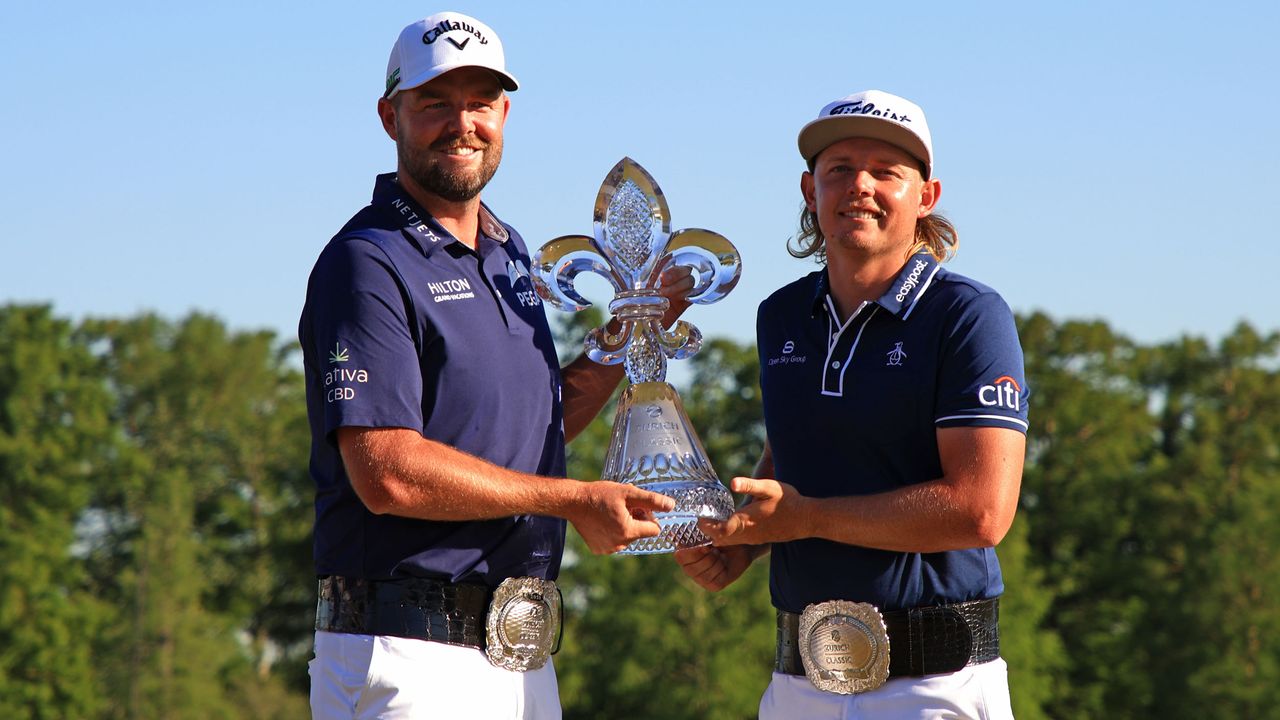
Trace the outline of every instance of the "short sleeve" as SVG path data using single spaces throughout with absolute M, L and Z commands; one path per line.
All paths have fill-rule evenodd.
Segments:
M 974 295 L 959 304 L 958 309 L 947 330 L 942 349 L 935 421 L 936 427 L 981 426 L 1004 427 L 1024 432 L 1028 430 L 1028 401 L 1030 393 L 1025 377 L 1023 356 L 1012 312 L 1002 298 L 993 291 Z
M 326 436 L 343 426 L 424 428 L 421 403 L 423 382 L 417 348 L 410 328 L 411 316 L 409 296 L 392 262 L 376 244 L 356 237 L 332 241 L 319 257 L 309 283 L 306 301 L 312 347 L 304 349 L 314 360 L 324 414 L 324 428 Z

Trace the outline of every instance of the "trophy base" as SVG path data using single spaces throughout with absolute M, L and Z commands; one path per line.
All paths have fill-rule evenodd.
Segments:
M 673 552 L 678 549 L 696 547 L 710 544 L 711 540 L 697 526 L 699 517 L 725 521 L 734 511 L 732 494 L 722 485 L 716 482 L 678 480 L 641 483 L 634 483 L 637 487 L 669 496 L 676 500 L 676 507 L 670 512 L 654 514 L 662 530 L 659 535 L 635 541 L 617 554 L 624 555 L 641 555 Z

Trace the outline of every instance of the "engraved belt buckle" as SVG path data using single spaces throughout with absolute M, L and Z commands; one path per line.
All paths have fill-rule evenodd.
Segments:
M 486 620 L 487 658 L 492 665 L 516 672 L 524 672 L 541 668 L 558 646 L 561 617 L 561 597 L 554 582 L 532 577 L 506 578 L 493 593 Z
M 867 603 L 835 600 L 809 605 L 800 616 L 799 647 L 805 674 L 814 686 L 820 690 L 844 695 L 860 693 L 877 688 L 887 680 L 889 669 L 889 639 L 883 618 L 876 607 Z

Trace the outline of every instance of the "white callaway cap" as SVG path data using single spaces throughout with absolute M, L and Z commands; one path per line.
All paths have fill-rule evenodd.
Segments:
M 388 64 L 384 97 L 389 98 L 399 91 L 417 87 L 451 70 L 471 66 L 485 68 L 494 73 L 505 90 L 514 91 L 519 87 L 516 79 L 505 70 L 505 60 L 501 41 L 490 27 L 469 16 L 455 12 L 441 12 L 409 25 L 402 30 L 392 50 Z
M 819 153 L 832 144 L 849 138 L 864 137 L 884 141 L 901 148 L 923 163 L 924 178 L 929 179 L 932 172 L 933 157 L 930 134 L 923 111 L 919 106 L 903 98 L 877 90 L 866 90 L 834 101 L 823 107 L 817 118 L 804 126 L 798 136 L 799 151 L 807 163 L 812 164 Z

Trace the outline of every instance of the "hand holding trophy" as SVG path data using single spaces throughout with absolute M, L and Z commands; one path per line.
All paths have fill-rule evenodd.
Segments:
M 635 541 L 621 554 L 652 554 L 709 544 L 710 540 L 697 527 L 698 518 L 727 519 L 733 511 L 733 497 L 720 482 L 674 388 L 665 381 L 667 359 L 685 359 L 699 351 L 702 333 L 682 319 L 669 329 L 660 324 L 669 303 L 657 290 L 660 275 L 675 264 L 689 267 L 695 282 L 688 301 L 706 305 L 720 300 L 738 283 L 742 260 L 736 248 L 723 236 L 704 229 L 684 229 L 671 234 L 669 208 L 657 183 L 640 165 L 625 157 L 607 174 L 597 197 L 594 212 L 594 236 L 566 235 L 546 243 L 534 256 L 531 274 L 540 297 L 558 309 L 576 313 L 592 304 L 575 290 L 574 281 L 581 272 L 593 272 L 609 280 L 617 293 L 608 308 L 622 326 L 615 335 L 605 325 L 588 333 L 584 346 L 590 359 L 605 365 L 623 363 L 630 384 L 619 401 L 602 479 L 631 484 L 674 498 L 674 510 L 656 515 L 662 530 L 658 536 Z

